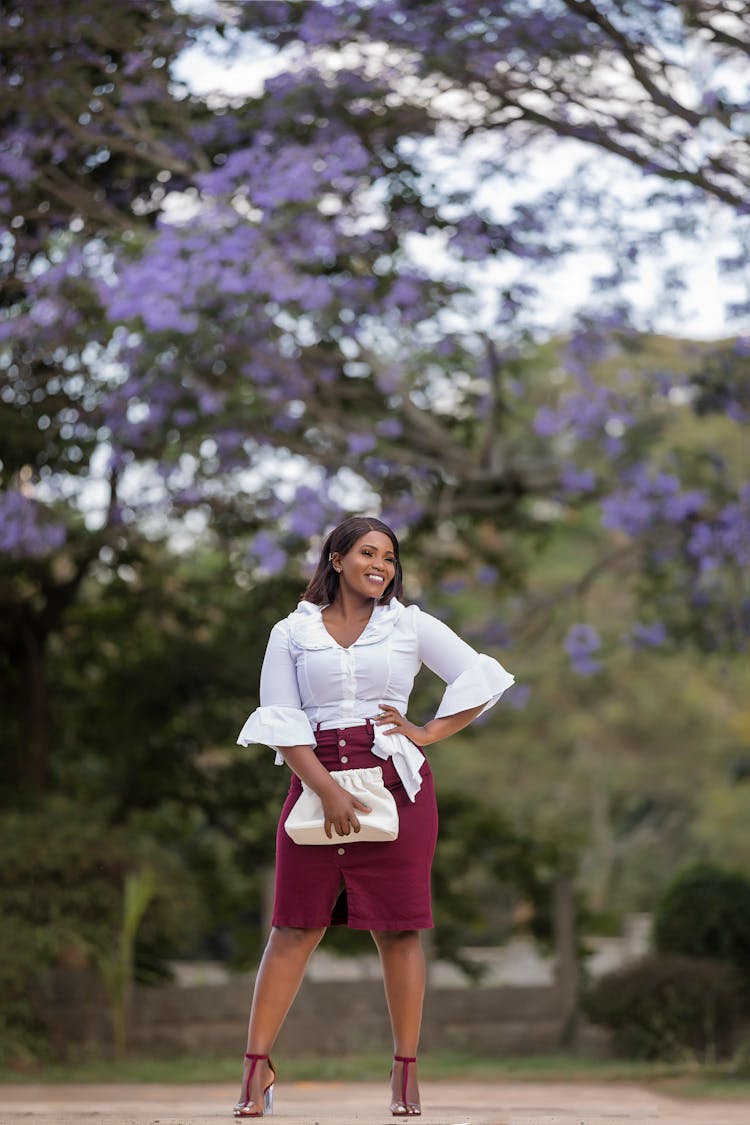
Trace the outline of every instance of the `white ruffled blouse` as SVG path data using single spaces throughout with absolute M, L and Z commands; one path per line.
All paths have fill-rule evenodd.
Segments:
M 330 729 L 354 725 L 377 714 L 381 704 L 390 704 L 405 715 L 414 679 L 423 663 L 448 684 L 436 714 L 436 719 L 482 705 L 483 711 L 492 706 L 515 680 L 494 658 L 477 653 L 445 624 L 414 606 L 405 607 L 394 598 L 388 605 L 376 605 L 363 633 L 347 649 L 339 644 L 325 628 L 320 606 L 302 600 L 295 611 L 272 628 L 262 668 L 260 682 L 260 706 L 247 719 L 237 739 L 239 744 L 262 743 L 276 749 L 276 764 L 284 764 L 283 748 L 301 745 L 316 746 L 315 725 Z M 390 757 L 412 802 L 421 785 L 420 770 L 424 758 L 418 747 L 403 735 L 384 736 L 383 728 L 375 726 L 373 752 L 384 760 Z

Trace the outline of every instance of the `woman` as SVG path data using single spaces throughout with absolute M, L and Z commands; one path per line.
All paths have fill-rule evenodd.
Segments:
M 425 961 L 418 930 L 431 927 L 430 872 L 437 831 L 437 812 L 431 771 L 420 749 L 459 731 L 492 705 L 514 680 L 495 659 L 477 653 L 439 620 L 401 602 L 402 578 L 397 537 L 380 519 L 354 517 L 344 521 L 326 538 L 315 573 L 297 609 L 272 629 L 261 673 L 260 706 L 245 723 L 237 743 L 264 743 L 276 749 L 276 764 L 286 764 L 294 776 L 279 820 L 274 908 L 271 933 L 258 970 L 251 1009 L 241 1095 L 233 1113 L 238 1117 L 259 1117 L 271 1111 L 275 1071 L 268 1055 L 302 980 L 308 960 L 331 923 L 370 931 L 380 956 L 394 1043 L 390 1109 L 395 1117 L 421 1113 L 415 1067 L 425 986 Z M 367 804 L 335 782 L 329 771 L 379 766 L 398 807 L 398 838 L 387 842 L 357 841 L 361 820 L 369 811 Z M 294 843 L 284 831 L 285 821 L 305 784 L 320 797 L 328 846 Z M 423 662 L 448 684 L 435 718 L 420 727 L 405 715 L 415 675 Z

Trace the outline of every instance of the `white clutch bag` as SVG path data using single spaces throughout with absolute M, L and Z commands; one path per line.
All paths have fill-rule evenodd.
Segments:
M 349 836 L 340 835 L 333 829 L 331 838 L 325 835 L 322 803 L 317 794 L 303 783 L 302 792 L 288 815 L 284 826 L 287 833 L 296 844 L 325 845 L 374 841 L 392 841 L 398 837 L 399 825 L 398 810 L 394 799 L 383 783 L 382 769 L 378 766 L 358 769 L 331 771 L 331 778 L 373 810 L 369 813 L 356 812 L 361 825 L 359 833 L 352 831 Z

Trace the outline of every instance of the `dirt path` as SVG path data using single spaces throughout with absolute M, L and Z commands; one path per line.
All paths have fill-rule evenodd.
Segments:
M 480 1082 L 465 1083 L 422 1081 L 423 1112 L 421 1125 L 621 1125 L 656 1122 L 660 1125 L 750 1125 L 750 1102 L 683 1101 L 633 1085 L 612 1084 Z M 0 1086 L 0 1125 L 26 1125 L 39 1121 L 41 1125 L 197 1125 L 229 1122 L 237 1089 L 226 1085 L 168 1086 L 148 1083 L 143 1085 L 85 1085 Z M 386 1106 L 386 1089 L 382 1083 L 279 1082 L 273 1125 L 394 1125 Z

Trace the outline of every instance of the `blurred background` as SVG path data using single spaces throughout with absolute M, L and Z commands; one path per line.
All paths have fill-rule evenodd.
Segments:
M 234 739 L 256 702 L 260 666 L 270 626 L 294 608 L 326 532 L 346 514 L 379 514 L 400 534 L 408 602 L 417 602 L 513 670 L 518 682 L 487 719 L 430 751 L 442 805 L 431 954 L 435 983 L 463 992 L 477 1017 L 476 987 L 547 987 L 554 992 L 541 1039 L 492 1024 L 480 1034 L 486 1052 L 575 1044 L 584 1016 L 625 1035 L 617 1049 L 650 1055 L 739 1051 L 750 950 L 750 585 L 750 277 L 748 28 L 740 2 L 633 0 L 327 0 L 287 3 L 8 0 L 1 15 L 0 276 L 0 981 L 0 1063 L 26 1067 L 50 1049 L 124 1054 L 130 1044 L 155 1050 L 143 1021 L 178 991 L 247 980 L 264 940 L 275 825 L 287 779 L 263 746 L 239 750 Z M 632 1027 L 621 999 L 673 995 L 703 982 L 667 1034 Z M 330 934 L 316 979 L 371 976 L 367 935 Z M 418 681 L 409 716 L 420 723 L 433 713 L 442 685 L 426 674 Z M 245 994 L 235 1004 L 212 1043 L 242 1042 Z M 473 1042 L 464 1008 L 450 1046 Z M 158 1049 L 190 1049 L 176 1031 Z M 193 1009 L 204 1014 L 210 994 L 193 992 Z M 632 973 L 606 990 L 609 971 Z

